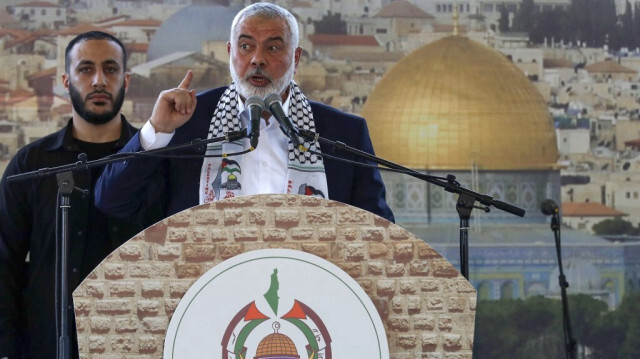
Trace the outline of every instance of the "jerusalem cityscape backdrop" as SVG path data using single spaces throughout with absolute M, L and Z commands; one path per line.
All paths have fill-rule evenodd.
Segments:
M 271 1 L 291 10 L 299 20 L 303 56 L 295 79 L 309 98 L 367 118 L 376 153 L 383 158 L 434 175 L 454 174 L 463 186 L 526 209 L 526 217 L 520 218 L 494 208 L 488 213 L 473 211 L 470 235 L 470 282 L 477 288 L 479 300 L 524 299 L 540 295 L 559 298 L 557 257 L 547 217 L 540 213 L 539 203 L 548 197 L 561 205 L 563 225 L 563 259 L 571 294 L 582 293 L 605 303 L 609 311 L 619 308 L 626 294 L 640 292 L 640 118 L 640 43 L 640 12 L 637 3 L 601 0 L 576 8 L 577 0 L 522 1 L 384 0 L 286 0 Z M 72 108 L 59 79 L 64 70 L 64 47 L 75 35 L 90 30 L 103 30 L 118 36 L 126 44 L 132 81 L 122 112 L 138 127 L 146 121 L 159 91 L 176 86 L 189 68 L 195 72 L 193 86 L 197 91 L 229 84 L 227 43 L 232 16 L 249 1 L 217 0 L 86 0 L 35 2 L 3 0 L 0 19 L 0 174 L 18 148 L 64 126 Z M 455 265 L 459 266 L 459 228 L 454 195 L 407 176 L 384 172 L 387 196 L 399 224 L 433 246 Z M 600 22 L 587 24 L 576 34 L 567 29 L 581 18 L 577 10 L 586 8 L 598 11 Z M 586 347 L 585 356 L 595 353 Z

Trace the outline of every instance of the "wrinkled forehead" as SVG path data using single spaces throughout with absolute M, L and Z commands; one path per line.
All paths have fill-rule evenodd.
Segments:
M 235 25 L 231 35 L 232 37 L 231 41 L 234 42 L 240 38 L 246 36 L 254 38 L 267 37 L 280 37 L 287 43 L 291 43 L 292 34 L 289 28 L 288 22 L 284 18 L 273 16 L 268 16 L 254 15 L 240 18 Z

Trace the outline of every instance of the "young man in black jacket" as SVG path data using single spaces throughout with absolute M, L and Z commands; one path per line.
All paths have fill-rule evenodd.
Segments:
M 86 153 L 90 161 L 115 153 L 124 146 L 137 130 L 128 123 L 120 111 L 129 83 L 130 76 L 126 71 L 126 55 L 124 46 L 118 39 L 106 33 L 95 31 L 79 35 L 70 42 L 65 51 L 65 72 L 62 76 L 63 84 L 70 96 L 73 108 L 72 116 L 65 128 L 32 143 L 19 150 L 6 169 L 0 187 L 0 358 L 54 358 L 56 354 L 55 286 L 54 282 L 56 237 L 57 184 L 55 176 L 35 180 L 7 183 L 6 178 L 11 175 L 76 162 L 80 153 Z M 75 190 L 70 199 L 68 273 L 70 303 L 71 293 L 84 278 L 113 250 L 156 220 L 152 210 L 136 218 L 112 218 L 98 211 L 94 206 L 93 187 L 103 168 L 99 167 L 74 173 L 75 186 L 88 191 L 82 193 Z M 69 305 L 71 348 L 72 357 L 78 357 L 73 308 Z

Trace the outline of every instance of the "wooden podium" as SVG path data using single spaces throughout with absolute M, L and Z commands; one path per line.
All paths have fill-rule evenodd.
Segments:
M 445 259 L 427 244 L 402 228 L 369 212 L 337 202 L 300 195 L 256 195 L 236 198 L 194 207 L 174 215 L 148 228 L 125 243 L 105 259 L 80 285 L 73 294 L 81 358 L 162 358 L 164 341 L 170 321 L 181 299 L 198 279 L 219 263 L 241 254 L 261 249 L 276 248 L 301 251 L 315 255 L 339 267 L 358 283 L 371 300 L 383 323 L 388 343 L 390 358 L 443 358 L 450 354 L 457 358 L 471 358 L 476 304 L 476 292 L 472 285 Z M 219 358 L 219 351 L 210 355 Z

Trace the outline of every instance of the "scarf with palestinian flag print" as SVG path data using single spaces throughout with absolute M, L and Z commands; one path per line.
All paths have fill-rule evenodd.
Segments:
M 200 181 L 199 200 L 200 204 L 243 195 L 242 188 L 242 171 L 251 171 L 251 168 L 243 168 L 243 155 L 225 156 L 250 148 L 249 139 L 245 137 L 240 140 L 229 142 L 218 142 L 207 144 L 206 155 L 226 155 L 222 157 L 206 157 L 203 162 Z M 328 198 L 327 182 L 322 157 L 299 149 L 289 140 L 288 145 L 288 164 L 286 176 L 286 182 L 283 186 L 285 194 L 301 194 Z M 233 82 L 225 91 L 218 102 L 212 118 L 208 134 L 209 139 L 221 136 L 230 132 L 240 131 L 247 127 L 247 119 L 240 116 L 239 103 L 239 97 Z M 288 115 L 294 126 L 314 132 L 316 131 L 311 106 L 294 81 L 290 84 Z M 302 145 L 309 150 L 320 152 L 320 147 L 317 141 L 312 141 L 305 140 Z

